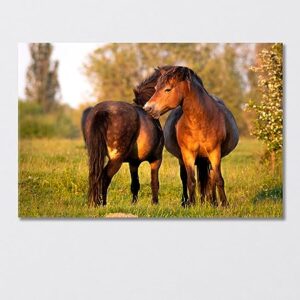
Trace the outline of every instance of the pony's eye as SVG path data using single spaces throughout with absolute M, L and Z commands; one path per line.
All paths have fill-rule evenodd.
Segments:
M 169 93 L 171 90 L 171 88 L 166 88 L 164 91 L 167 93 Z

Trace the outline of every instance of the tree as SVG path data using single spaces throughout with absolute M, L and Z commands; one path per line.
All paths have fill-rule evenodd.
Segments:
M 40 104 L 46 112 L 50 110 L 54 107 L 59 97 L 60 86 L 58 79 L 58 69 L 59 65 L 58 61 L 51 61 L 50 58 L 52 53 L 53 47 L 50 43 L 31 43 L 29 47 L 31 58 L 31 62 L 28 68 L 26 76 L 26 84 L 25 91 L 26 97 L 28 101 L 36 102 Z
M 270 154 L 272 170 L 273 168 L 274 170 L 276 153 L 281 152 L 283 145 L 283 71 L 282 67 L 283 53 L 283 44 L 275 44 L 270 48 L 261 50 L 259 53 L 259 65 L 255 67 L 251 67 L 251 70 L 258 75 L 258 89 L 261 96 L 259 101 L 251 99 L 248 104 L 248 108 L 255 113 L 256 118 L 253 125 L 252 134 L 265 143 L 267 147 L 267 153 Z
M 103 47 L 97 49 L 90 55 L 88 60 L 85 65 L 85 73 L 93 85 L 94 95 L 97 101 L 110 100 L 121 100 L 131 102 L 134 96 L 132 90 L 138 83 L 153 72 L 154 67 L 166 65 L 181 65 L 186 66 L 192 69 L 203 79 L 205 86 L 209 92 L 223 99 L 236 118 L 241 133 L 246 132 L 247 126 L 243 116 L 242 105 L 245 101 L 244 84 L 242 71 L 238 64 L 239 55 L 237 51 L 239 45 L 229 44 L 221 44 L 205 43 L 201 44 L 195 43 L 141 43 L 125 44 L 108 44 Z
M 103 100 L 124 100 L 131 101 L 133 98 L 133 94 L 132 89 L 137 82 L 138 73 L 137 70 L 138 63 L 137 58 L 133 44 L 109 44 L 101 48 L 96 49 L 90 56 L 88 61 L 85 66 L 85 72 L 93 85 L 94 95 L 98 101 Z
M 244 94 L 245 89 L 241 71 L 237 63 L 238 57 L 236 45 L 229 44 L 225 44 L 218 52 L 216 55 L 207 62 L 200 74 L 206 88 L 209 92 L 221 98 L 234 115 L 238 125 L 240 133 L 245 133 L 247 127 L 243 116 L 242 105 L 245 99 Z

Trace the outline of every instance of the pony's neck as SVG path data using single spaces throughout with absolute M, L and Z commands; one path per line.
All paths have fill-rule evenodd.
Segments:
M 191 127 L 197 127 L 201 126 L 202 121 L 209 119 L 212 113 L 213 108 L 214 110 L 213 104 L 206 91 L 194 84 L 192 84 L 189 92 L 184 98 L 182 102 L 183 117 L 185 118 L 186 123 Z

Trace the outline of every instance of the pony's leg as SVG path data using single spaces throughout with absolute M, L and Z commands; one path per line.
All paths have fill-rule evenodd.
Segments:
M 206 186 L 204 184 L 200 184 L 200 188 L 199 192 L 200 196 L 200 203 L 203 205 L 205 202 L 205 198 L 207 194 L 209 191 L 208 187 L 209 183 L 207 183 Z
M 131 163 L 129 165 L 130 169 L 131 179 L 131 186 L 132 198 L 132 202 L 133 204 L 137 202 L 138 198 L 138 194 L 140 187 L 139 179 L 138 174 L 138 172 L 139 164 L 135 164 Z
M 107 191 L 113 177 L 118 171 L 120 168 L 122 164 L 122 160 L 110 160 L 105 167 L 103 171 L 102 184 L 102 201 L 103 205 L 106 205 L 107 199 Z
M 160 159 L 150 162 L 151 172 L 151 180 L 152 198 L 152 203 L 154 204 L 158 204 L 158 199 L 159 181 L 159 177 L 158 175 L 159 169 L 161 165 L 162 160 Z
M 218 149 L 217 151 L 215 151 L 210 155 L 210 159 L 212 167 L 211 174 L 212 172 L 212 179 L 211 177 L 212 184 L 213 184 L 217 187 L 220 200 L 222 206 L 227 206 L 228 202 L 226 196 L 224 186 L 224 180 L 221 173 L 221 153 Z M 214 196 L 216 200 L 216 195 L 214 191 Z M 214 202 L 217 203 L 217 201 Z
M 229 206 L 229 203 L 226 196 L 224 186 L 224 180 L 221 174 L 221 171 L 219 171 L 219 175 L 217 176 L 219 176 L 217 180 L 217 186 L 220 199 L 221 203 L 222 206 L 224 207 Z
M 183 188 L 182 198 L 181 200 L 182 206 L 185 206 L 185 204 L 188 200 L 187 185 L 187 174 L 186 169 L 184 165 L 183 161 L 181 161 L 179 162 L 180 166 L 180 176 L 182 183 L 182 190 Z
M 229 205 L 229 203 L 226 196 L 224 186 L 225 188 L 224 181 L 224 180 L 221 173 L 221 161 L 220 163 L 216 168 L 216 183 L 220 200 L 222 206 L 224 207 Z
M 218 206 L 216 191 L 216 177 L 215 168 L 214 170 L 212 166 L 212 168 L 209 173 L 209 176 L 207 185 L 206 190 L 205 192 L 210 203 L 214 206 Z
M 208 195 L 209 191 L 209 169 L 210 167 L 208 159 L 207 160 L 204 158 L 198 158 L 198 160 L 196 164 L 197 166 L 197 177 L 198 189 L 200 197 L 200 203 L 203 204 L 205 203 L 206 197 Z
M 183 204 L 183 206 L 190 205 L 190 204 L 194 205 L 195 203 L 195 187 L 196 183 L 195 176 L 195 159 L 196 155 L 189 151 L 182 148 L 182 155 L 187 174 L 187 182 L 189 197 L 188 201 Z

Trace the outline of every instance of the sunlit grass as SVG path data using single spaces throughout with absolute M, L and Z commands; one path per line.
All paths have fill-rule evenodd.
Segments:
M 128 165 L 124 164 L 113 180 L 109 190 L 108 199 L 108 206 L 96 208 L 87 206 L 87 181 L 88 171 L 86 150 L 81 140 L 39 139 L 20 140 L 19 145 L 19 217 L 101 217 L 111 213 L 120 213 L 131 214 L 144 218 L 148 217 L 169 218 L 179 217 L 232 218 L 238 217 L 253 218 L 270 218 L 283 217 L 281 164 L 273 174 L 267 165 L 261 163 L 260 158 L 263 152 L 263 147 L 258 141 L 247 139 L 241 139 L 237 149 L 222 161 L 222 168 L 225 181 L 225 187 L 230 206 L 226 208 L 214 208 L 208 204 L 185 208 L 180 207 L 181 185 L 177 160 L 165 151 L 163 162 L 160 171 L 160 202 L 158 206 L 151 205 L 150 171 L 148 163 L 144 162 L 139 169 L 141 188 L 137 205 L 131 205 L 130 182 L 130 175 Z

